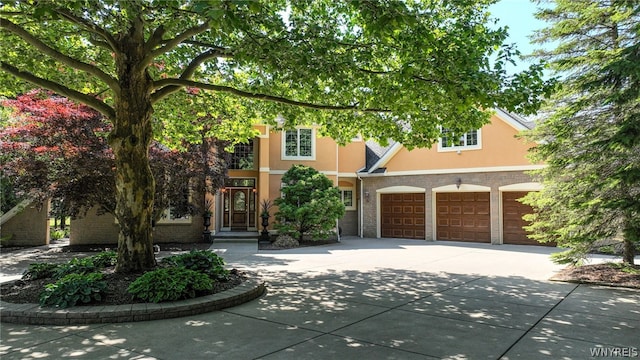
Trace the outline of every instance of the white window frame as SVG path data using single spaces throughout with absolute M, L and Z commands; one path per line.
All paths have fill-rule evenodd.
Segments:
M 162 216 L 156 223 L 156 225 L 179 224 L 192 224 L 192 217 L 188 215 L 178 218 L 171 218 L 171 203 L 166 209 L 164 209 Z M 191 190 L 189 190 L 188 199 L 191 203 L 192 199 L 192 195 Z
M 477 139 L 477 144 L 471 145 L 466 145 L 467 137 L 467 133 L 462 134 L 461 138 L 464 138 L 464 145 L 455 145 L 447 147 L 443 146 L 442 136 L 438 142 L 438 152 L 453 152 L 469 150 L 477 150 L 482 149 L 482 133 L 481 129 L 476 129 Z
M 356 196 L 355 187 L 339 187 L 340 192 L 341 200 L 344 204 L 345 196 L 344 198 L 345 191 L 350 191 L 352 195 L 351 196 L 351 200 L 352 204 L 349 206 L 345 204 L 345 210 L 350 211 L 355 211 L 356 209 Z
M 163 211 L 163 214 L 160 220 L 158 220 L 156 224 L 160 225 L 171 224 L 191 224 L 192 222 L 192 217 L 188 215 L 178 218 L 171 218 L 171 206 L 168 207 L 168 208 Z
M 307 127 L 300 127 L 295 129 L 289 130 L 283 130 L 282 133 L 281 160 L 316 160 L 316 132 L 315 128 Z M 287 131 L 297 131 L 297 154 L 301 153 L 300 152 L 300 130 L 311 130 L 311 156 L 303 156 L 297 155 L 293 156 L 289 155 L 286 155 L 286 137 Z

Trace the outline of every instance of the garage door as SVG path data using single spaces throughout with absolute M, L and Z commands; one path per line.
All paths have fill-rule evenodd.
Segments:
M 436 236 L 438 240 L 444 240 L 491 243 L 490 214 L 490 192 L 464 192 L 462 193 L 437 193 L 436 196 Z
M 555 246 L 555 243 L 548 243 L 542 244 L 534 240 L 528 238 L 524 227 L 529 223 L 521 218 L 526 214 L 530 214 L 534 211 L 529 205 L 523 204 L 517 200 L 527 195 L 527 192 L 503 192 L 502 195 L 503 217 L 503 244 L 510 244 L 533 245 L 544 245 Z
M 381 194 L 381 236 L 385 237 L 417 239 L 425 239 L 425 193 L 406 193 L 404 194 Z

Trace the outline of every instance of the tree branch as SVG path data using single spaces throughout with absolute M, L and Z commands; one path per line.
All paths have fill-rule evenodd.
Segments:
M 199 55 L 193 59 L 180 76 L 179 79 L 184 80 L 189 80 L 193 74 L 202 63 L 209 59 L 218 57 L 219 53 L 216 49 L 211 49 Z M 180 89 L 183 86 L 161 86 L 162 88 L 154 93 L 153 102 L 155 102 Z
M 205 22 L 204 24 L 187 29 L 187 30 L 171 39 L 167 40 L 162 47 L 161 47 L 149 52 L 148 54 L 143 60 L 140 65 L 141 67 L 145 67 L 149 65 L 153 60 L 155 58 L 161 55 L 170 51 L 184 41 L 195 35 L 199 34 L 209 29 L 210 27 L 209 23 Z M 156 41 L 153 36 L 151 40 Z M 156 35 L 154 32 L 154 36 Z
M 0 69 L 16 77 L 50 90 L 87 105 L 98 111 L 107 117 L 111 119 L 115 118 L 115 110 L 110 106 L 94 97 L 77 91 L 52 81 L 38 77 L 28 72 L 21 71 L 12 65 L 2 61 L 0 64 Z
M 113 37 L 106 31 L 102 28 L 98 26 L 94 23 L 90 22 L 83 18 L 77 16 L 63 9 L 53 9 L 53 11 L 57 13 L 66 19 L 70 21 L 83 27 L 92 33 L 96 34 L 103 38 L 108 45 L 111 51 L 116 51 L 118 48 L 117 43 Z
M 220 92 L 228 93 L 242 97 L 259 100 L 269 101 L 312 109 L 341 111 L 346 110 L 356 110 L 364 112 L 392 112 L 388 109 L 372 108 L 359 108 L 357 103 L 350 105 L 335 105 L 317 104 L 293 100 L 282 97 L 259 93 L 250 92 L 227 86 L 210 84 L 187 80 L 179 79 L 162 79 L 153 84 L 158 88 L 166 86 L 191 87 Z M 157 101 L 154 94 L 151 101 Z
M 0 28 L 3 28 L 18 36 L 31 45 L 45 54 L 73 68 L 86 72 L 95 76 L 107 84 L 117 95 L 121 92 L 117 81 L 97 67 L 80 61 L 61 53 L 55 49 L 49 46 L 38 39 L 19 26 L 5 18 L 0 19 Z

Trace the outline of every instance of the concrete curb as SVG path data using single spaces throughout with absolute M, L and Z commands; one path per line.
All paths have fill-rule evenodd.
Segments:
M 36 304 L 18 304 L 0 301 L 0 322 L 31 325 L 73 325 L 146 321 L 172 318 L 195 315 L 222 309 L 239 305 L 255 299 L 263 295 L 266 290 L 264 283 L 257 280 L 250 279 L 233 288 L 216 294 L 181 301 L 158 303 L 145 303 L 122 305 L 100 306 L 79 306 L 66 309 L 48 308 L 43 308 Z

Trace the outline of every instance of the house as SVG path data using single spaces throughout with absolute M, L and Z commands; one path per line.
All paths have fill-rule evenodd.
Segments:
M 522 215 L 533 212 L 531 208 L 517 201 L 528 192 L 540 190 L 541 185 L 532 181 L 526 171 L 537 169 L 544 165 L 530 163 L 526 157 L 528 149 L 535 145 L 516 137 L 520 131 L 532 128 L 533 124 L 517 116 L 498 109 L 491 119 L 490 123 L 453 141 L 445 137 L 431 148 L 409 150 L 397 142 L 386 148 L 369 148 L 366 169 L 357 174 L 363 181 L 362 223 L 362 235 L 366 237 L 388 237 L 476 242 L 496 244 L 539 244 L 526 237 Z
M 528 149 L 534 145 L 516 137 L 520 131 L 531 128 L 532 124 L 517 116 L 497 109 L 489 124 L 455 139 L 444 137 L 430 148 L 408 150 L 400 142 L 384 146 L 357 138 L 345 146 L 340 146 L 332 139 L 319 136 L 317 126 L 303 126 L 290 130 L 284 130 L 265 125 L 255 125 L 259 135 L 244 144 L 236 145 L 229 165 L 228 178 L 213 200 L 215 205 L 210 230 L 215 234 L 231 232 L 257 232 L 261 230 L 259 218 L 261 201 L 279 198 L 282 175 L 294 164 L 308 165 L 323 173 L 339 187 L 346 207 L 346 215 L 338 221 L 343 235 L 354 235 L 366 237 L 464 241 L 498 244 L 538 244 L 526 237 L 522 215 L 531 212 L 531 208 L 516 201 L 528 192 L 539 190 L 541 185 L 532 181 L 527 171 L 539 168 L 544 165 L 530 163 L 527 158 Z M 71 224 L 71 244 L 113 242 L 117 237 L 117 225 L 110 215 L 97 216 L 91 214 Z M 158 242 L 186 242 L 200 240 L 203 228 L 201 217 L 173 219 L 169 216 L 155 226 L 154 240 Z

